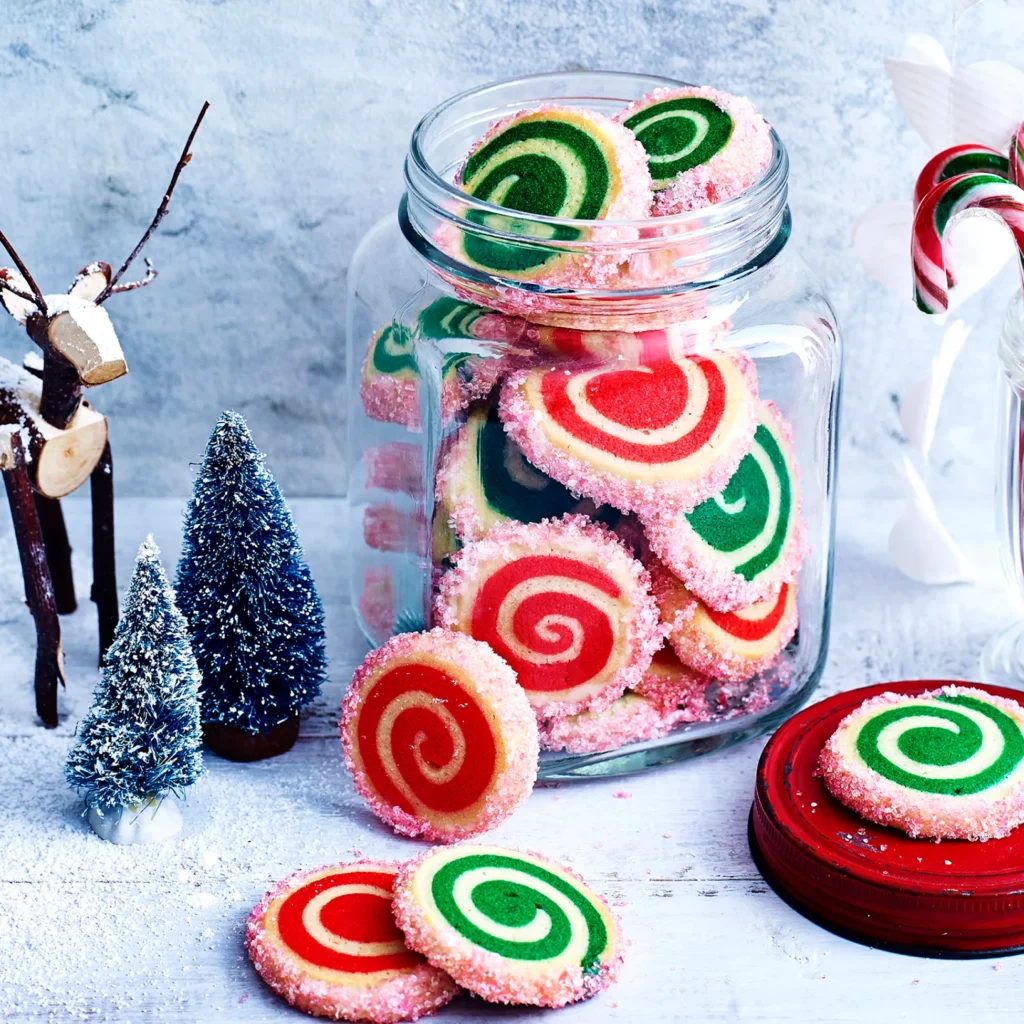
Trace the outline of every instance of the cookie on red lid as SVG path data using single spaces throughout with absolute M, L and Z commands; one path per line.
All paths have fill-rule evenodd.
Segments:
M 602 710 L 640 679 L 664 636 L 645 570 L 607 529 L 578 515 L 534 524 L 503 523 L 489 531 L 483 539 L 466 545 L 456 557 L 456 566 L 442 580 L 435 608 L 436 621 L 485 642 L 510 664 L 539 717 L 558 717 L 589 709 Z
M 395 886 L 395 915 L 409 946 L 452 975 L 461 986 L 491 1002 L 557 1007 L 595 995 L 616 979 L 622 958 L 622 940 L 618 922 L 605 901 L 570 870 L 539 855 L 501 847 L 466 844 L 431 850 L 402 868 Z
M 447 1004 L 459 990 L 452 978 L 408 947 L 396 923 L 392 907 L 397 865 L 387 862 L 361 861 L 297 873 L 273 887 L 252 911 L 246 925 L 245 944 L 252 962 L 265 982 L 292 1005 L 311 1014 L 335 1020 L 367 1021 L 379 1024 L 417 1020 Z
M 342 706 L 341 732 L 345 758 L 356 788 L 373 812 L 402 834 L 451 843 L 495 827 L 530 795 L 537 773 L 538 745 L 536 719 L 512 669 L 487 646 L 459 633 L 436 629 L 426 633 L 402 633 L 369 654 L 355 673 Z
M 1024 822 L 1024 708 L 1019 703 L 967 686 L 950 685 L 915 696 L 887 692 L 864 702 L 842 720 L 821 751 L 820 765 L 825 786 L 838 800 L 868 820 L 900 829 L 914 837 L 980 840 L 1003 838 Z

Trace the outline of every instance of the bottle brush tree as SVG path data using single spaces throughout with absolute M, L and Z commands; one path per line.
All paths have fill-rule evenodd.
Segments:
M 241 415 L 225 411 L 211 435 L 185 516 L 183 548 L 176 579 L 178 602 L 189 623 L 195 655 L 203 676 L 202 711 L 204 738 L 212 750 L 234 760 L 253 760 L 287 751 L 297 737 L 299 709 L 319 693 L 326 669 L 323 611 L 288 508 Z
M 83 794 L 95 829 L 100 818 L 118 821 L 129 808 L 138 814 L 145 805 L 155 808 L 171 793 L 179 795 L 203 774 L 199 698 L 200 675 L 191 646 L 187 622 L 176 606 L 173 593 L 160 561 L 160 551 L 150 536 L 140 547 L 129 592 L 112 642 L 104 658 L 101 677 L 91 709 L 79 725 L 77 742 L 69 755 L 65 771 L 68 782 Z

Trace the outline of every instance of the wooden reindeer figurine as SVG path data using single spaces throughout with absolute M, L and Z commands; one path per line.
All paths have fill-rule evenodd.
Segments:
M 90 479 L 92 506 L 93 578 L 91 598 L 97 604 L 101 660 L 112 639 L 119 615 L 115 573 L 113 472 L 107 420 L 83 398 L 82 389 L 112 381 L 128 372 L 124 356 L 103 302 L 112 295 L 148 285 L 158 274 L 147 257 L 145 277 L 122 283 L 122 278 L 164 217 L 179 176 L 191 157 L 190 147 L 207 110 L 206 103 L 195 122 L 157 212 L 141 240 L 115 274 L 107 263 L 90 263 L 76 277 L 67 295 L 45 295 L 2 231 L 0 242 L 17 267 L 0 269 L 0 301 L 42 352 L 28 354 L 22 368 L 0 357 L 0 465 L 11 510 L 23 573 L 27 600 L 37 631 L 35 695 L 37 713 L 48 728 L 57 726 L 57 687 L 65 682 L 58 615 L 73 612 L 76 606 L 69 544 L 60 500 Z

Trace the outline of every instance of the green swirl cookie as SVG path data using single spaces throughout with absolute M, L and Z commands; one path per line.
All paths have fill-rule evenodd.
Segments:
M 604 900 L 567 869 L 537 855 L 491 846 L 462 845 L 433 850 L 404 868 L 396 885 L 395 914 L 410 946 L 450 973 L 462 987 L 490 1001 L 557 1007 L 593 995 L 614 980 L 621 960 L 619 926 Z
M 900 828 L 912 836 L 981 839 L 1003 836 L 1024 821 L 1024 706 L 976 688 L 951 685 L 915 696 L 887 693 L 866 702 L 845 718 L 822 751 L 821 766 L 826 786 L 837 799 L 870 820 Z

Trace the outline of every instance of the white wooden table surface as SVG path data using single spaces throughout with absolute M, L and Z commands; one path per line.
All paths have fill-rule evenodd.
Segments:
M 19 1021 L 271 1021 L 302 1020 L 259 981 L 242 948 L 242 924 L 248 910 L 272 883 L 293 871 L 356 856 L 406 858 L 422 846 L 393 836 L 362 807 L 344 772 L 334 723 L 340 691 L 361 651 L 342 594 L 343 509 L 338 502 L 298 501 L 293 507 L 328 615 L 332 686 L 308 717 L 294 751 L 268 762 L 242 767 L 208 756 L 208 776 L 192 791 L 185 833 L 166 845 L 120 848 L 95 838 L 80 816 L 80 805 L 63 781 L 63 765 L 74 726 L 87 707 L 95 679 L 95 615 L 88 599 L 86 508 L 74 501 L 70 513 L 81 607 L 65 624 L 70 684 L 61 701 L 61 726 L 51 733 L 34 724 L 31 691 L 31 622 L 23 606 L 9 523 L 0 513 L 0 1019 Z M 969 1003 L 972 1020 L 1021 1020 L 1024 959 L 953 962 L 916 959 L 868 949 L 826 933 L 789 909 L 761 880 L 748 852 L 746 826 L 760 741 L 637 777 L 539 788 L 518 813 L 488 838 L 536 850 L 573 865 L 617 906 L 630 945 L 620 983 L 594 1000 L 557 1012 L 559 1022 L 960 1020 Z M 970 679 L 985 636 L 1015 614 L 995 570 L 988 538 L 978 553 L 983 581 L 974 587 L 926 588 L 904 581 L 886 561 L 885 542 L 895 505 L 841 503 L 831 656 L 818 696 L 885 679 L 927 677 Z M 171 569 L 177 559 L 181 501 L 129 500 L 118 506 L 120 575 L 126 578 L 137 543 L 152 529 Z M 534 1019 L 550 1012 L 520 1008 L 493 1008 L 463 996 L 442 1012 L 442 1020 Z M 953 517 L 963 532 L 992 519 L 989 508 L 965 505 Z

